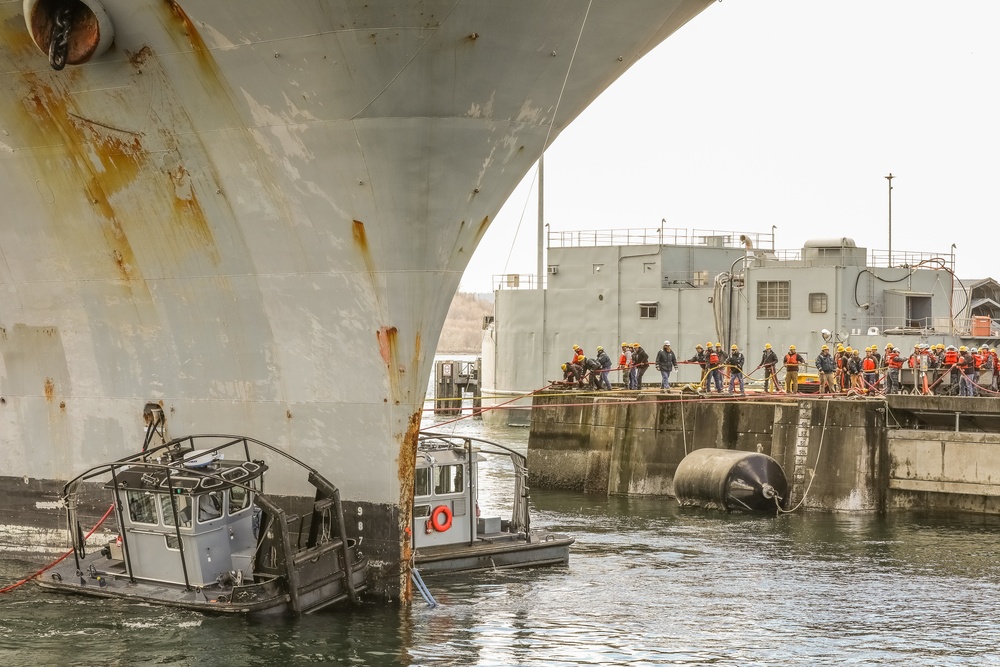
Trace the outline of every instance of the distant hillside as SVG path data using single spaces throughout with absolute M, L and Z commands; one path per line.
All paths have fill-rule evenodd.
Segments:
M 450 307 L 437 348 L 437 353 L 479 353 L 481 349 L 483 317 L 493 313 L 493 294 L 476 294 L 459 292 L 455 296 Z

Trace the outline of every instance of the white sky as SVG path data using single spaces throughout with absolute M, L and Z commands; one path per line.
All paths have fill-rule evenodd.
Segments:
M 888 247 L 888 183 L 884 177 L 892 171 L 892 250 L 948 253 L 956 243 L 956 271 L 962 278 L 1000 277 L 996 258 L 1000 248 L 1000 39 L 1000 0 L 945 2 L 925 0 L 725 0 L 709 7 L 625 74 L 560 135 L 545 154 L 545 221 L 554 230 L 657 228 L 664 217 L 668 227 L 769 233 L 776 224 L 776 248 L 797 249 L 809 238 L 851 237 L 861 246 L 884 250 Z M 493 273 L 536 273 L 537 194 L 532 169 L 493 222 L 463 277 L 462 291 L 491 292 Z

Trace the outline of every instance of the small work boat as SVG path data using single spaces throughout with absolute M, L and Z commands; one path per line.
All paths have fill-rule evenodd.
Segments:
M 415 475 L 412 531 L 414 552 L 414 566 L 423 574 L 548 565 L 568 565 L 570 545 L 576 540 L 570 536 L 531 530 L 529 516 L 526 457 L 514 450 L 494 442 L 468 436 L 452 436 L 422 431 L 419 439 Z M 492 454 L 509 458 L 514 468 L 513 508 L 511 519 L 479 516 L 478 465 Z
M 313 612 L 348 598 L 354 602 L 365 588 L 367 561 L 346 534 L 339 490 L 315 470 L 269 444 L 247 437 L 232 435 L 196 435 L 176 439 L 119 460 L 91 468 L 66 484 L 63 493 L 74 556 L 50 570 L 51 574 L 36 581 L 44 590 L 125 599 L 215 613 Z M 114 540 L 90 554 L 78 517 L 80 501 L 91 497 L 100 483 L 111 495 L 119 532 Z M 264 479 L 270 469 L 269 459 L 284 482 L 301 473 L 310 487 L 292 497 L 265 495 Z M 311 505 L 301 496 L 315 496 Z M 303 509 L 302 515 L 293 514 L 292 509 Z

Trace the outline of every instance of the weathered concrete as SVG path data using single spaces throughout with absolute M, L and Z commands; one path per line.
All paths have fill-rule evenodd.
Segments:
M 673 475 L 679 463 L 690 450 L 709 447 L 761 452 L 780 462 L 792 488 L 785 507 L 800 504 L 805 508 L 849 511 L 882 511 L 893 508 L 941 508 L 1000 513 L 1000 434 L 963 432 L 992 425 L 997 404 L 994 399 L 895 396 L 864 399 L 759 396 L 742 399 L 707 398 L 645 392 L 598 396 L 571 392 L 535 397 L 528 455 L 532 485 L 620 495 L 673 496 Z M 926 430 L 932 424 L 940 430 Z

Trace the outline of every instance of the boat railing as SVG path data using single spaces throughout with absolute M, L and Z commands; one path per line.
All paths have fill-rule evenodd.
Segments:
M 480 453 L 506 456 L 510 458 L 514 471 L 514 491 L 513 506 L 510 524 L 512 532 L 530 532 L 529 496 L 527 482 L 528 476 L 527 457 L 519 452 L 502 444 L 472 436 L 443 434 L 427 431 L 420 431 L 421 447 L 436 448 L 456 447 L 460 444 L 468 452 L 469 460 L 472 460 L 473 448 Z
M 560 231 L 550 230 L 547 236 L 547 247 L 554 248 L 656 245 L 696 246 L 727 248 L 748 248 L 747 243 L 754 248 L 769 250 L 774 250 L 774 234 L 753 232 L 675 228 L 662 226 L 653 228 L 631 228 L 592 230 Z

